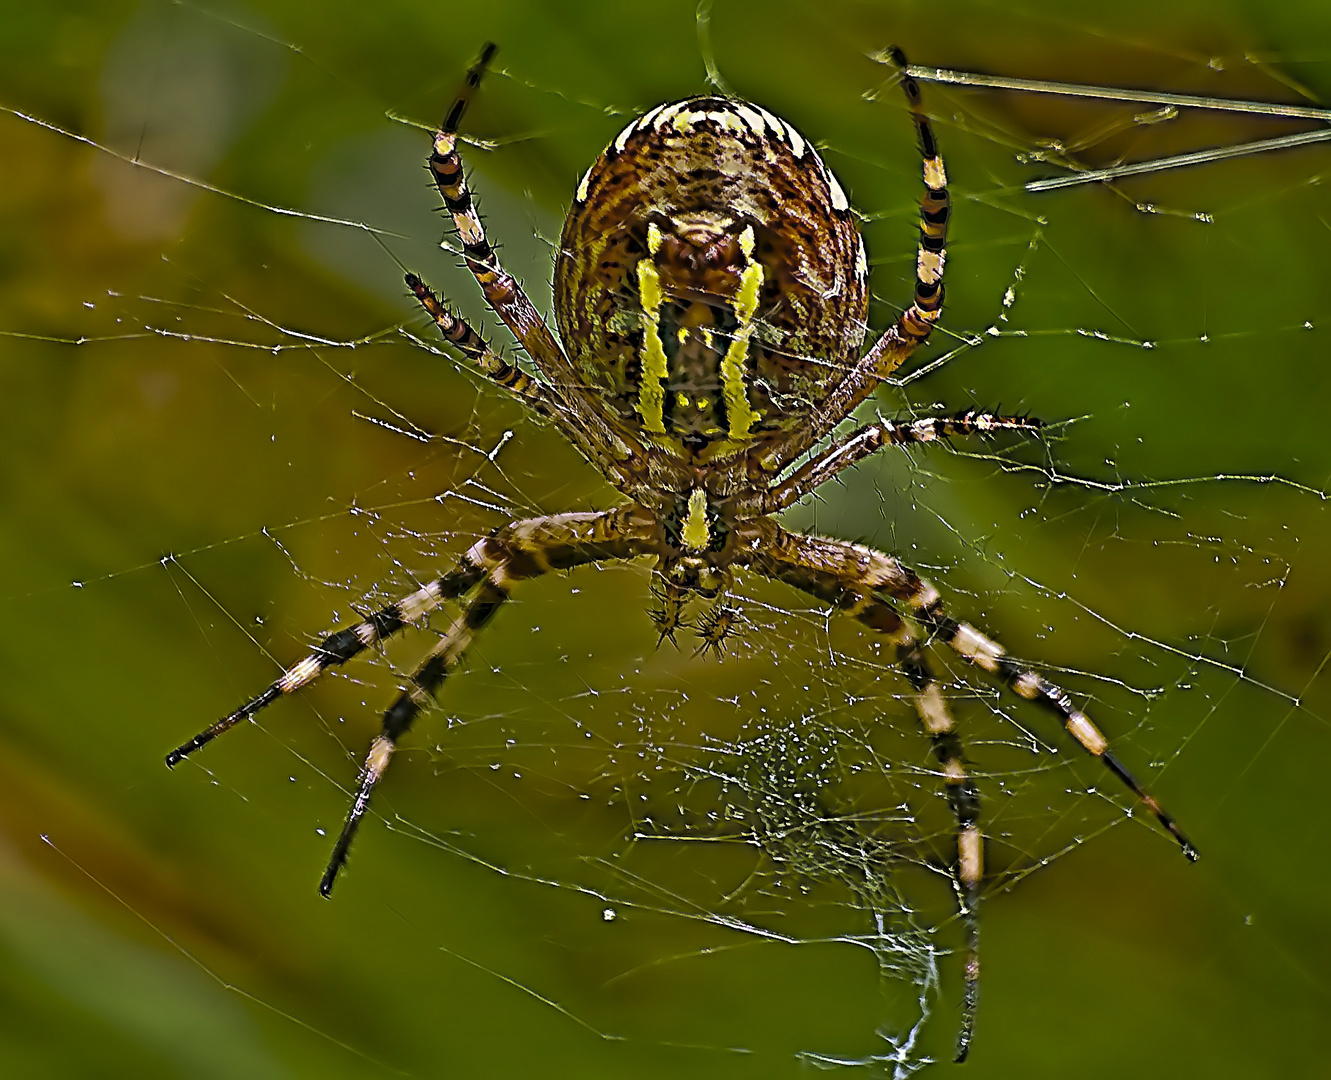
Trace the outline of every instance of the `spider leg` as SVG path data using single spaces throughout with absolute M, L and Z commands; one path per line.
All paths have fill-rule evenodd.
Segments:
M 372 790 L 386 770 L 397 743 L 435 696 L 447 675 L 456 667 L 474 637 L 491 619 L 509 595 L 508 590 L 496 584 L 491 576 L 482 586 L 444 636 L 412 674 L 409 683 L 384 713 L 380 732 L 373 740 L 361 771 L 353 801 L 319 886 L 322 896 L 329 896 L 338 873 L 345 863 L 360 822 L 367 810 Z
M 963 745 L 937 679 L 919 642 L 909 635 L 898 646 L 897 662 L 915 692 L 915 705 L 922 724 L 929 737 L 946 785 L 946 795 L 956 821 L 958 858 L 956 880 L 959 891 L 959 903 L 967 938 L 964 1000 L 961 1030 L 958 1037 L 954 1061 L 963 1062 L 968 1055 L 978 1003 L 980 962 L 979 955 L 979 892 L 983 877 L 984 841 L 980 826 L 980 797 L 978 787 L 968 770 Z M 882 601 L 874 601 L 856 615 L 861 622 L 871 625 L 870 612 Z
M 916 131 L 923 164 L 924 192 L 921 196 L 916 271 L 912 303 L 832 388 L 806 426 L 789 439 L 779 443 L 762 463 L 768 469 L 790 461 L 820 441 L 873 392 L 880 381 L 897 369 L 916 349 L 925 344 L 941 314 L 948 224 L 951 205 L 945 166 L 922 97 L 918 82 L 908 72 L 906 56 L 898 47 L 891 48 L 893 63 L 900 71 L 900 81 Z
M 955 1061 L 964 1061 L 968 1055 L 978 1003 L 979 975 L 979 907 L 983 868 L 984 837 L 980 828 L 980 793 L 970 771 L 955 723 L 921 643 L 890 601 L 878 592 L 898 594 L 920 580 L 888 556 L 859 546 L 786 532 L 767 521 L 757 546 L 760 554 L 749 562 L 751 568 L 768 577 L 785 582 L 834 606 L 895 643 L 897 663 L 912 687 L 915 707 L 940 769 L 956 825 L 957 858 L 955 876 L 958 904 L 967 937 L 962 1027 L 956 1045 Z M 834 556 L 847 554 L 846 548 L 871 557 L 852 570 L 846 563 L 836 564 Z
M 514 394 L 538 415 L 555 423 L 589 460 L 596 464 L 608 478 L 624 474 L 621 466 L 606 449 L 604 442 L 589 434 L 579 415 L 571 411 L 550 387 L 534 379 L 499 355 L 478 331 L 441 301 L 417 275 L 409 273 L 404 277 L 407 285 L 436 324 L 445 340 L 451 344 L 485 376 Z
M 411 676 L 409 681 L 383 715 L 380 733 L 372 740 L 348 814 L 318 889 L 328 897 L 368 807 L 372 791 L 385 772 L 397 744 L 434 697 L 446 677 L 457 666 L 470 643 L 508 598 L 511 585 L 523 580 L 593 562 L 629 558 L 645 553 L 650 536 L 640 516 L 630 509 L 600 513 L 570 513 L 517 521 L 476 543 L 466 557 L 485 569 L 479 586 L 453 624 Z
M 342 863 L 373 786 L 386 767 L 396 740 L 407 730 L 429 694 L 433 694 L 476 631 L 490 619 L 513 582 L 593 562 L 628 559 L 653 550 L 652 521 L 640 511 L 626 508 L 607 512 L 557 514 L 513 522 L 475 543 L 449 572 L 355 624 L 331 634 L 260 693 L 168 754 L 165 762 L 171 767 L 244 719 L 250 719 L 273 702 L 313 682 L 329 668 L 342 664 L 408 626 L 419 623 L 439 605 L 475 592 L 462 615 L 412 678 L 412 684 L 384 715 L 382 732 L 372 745 L 352 810 L 320 889 L 326 896 Z
M 930 666 L 922 645 L 892 606 L 877 598 L 863 597 L 851 612 L 862 623 L 897 639 L 897 663 L 914 691 L 914 701 L 921 724 L 928 736 L 945 783 L 946 796 L 956 823 L 957 859 L 955 880 L 967 944 L 963 1011 L 954 1060 L 961 1063 L 968 1056 L 978 1004 L 980 963 L 979 946 L 979 920 L 980 888 L 983 878 L 984 840 L 980 825 L 980 796 L 978 786 L 970 774 L 964 748 L 939 683 Z
M 789 507 L 836 475 L 886 446 L 906 446 L 934 441 L 958 435 L 987 434 L 1003 430 L 1038 433 L 1042 426 L 1041 420 L 1020 416 L 1005 416 L 967 409 L 953 417 L 925 417 L 904 423 L 885 420 L 864 426 L 838 439 L 830 446 L 800 467 L 785 480 L 768 491 L 755 512 L 769 514 Z
M 1184 855 L 1191 861 L 1199 859 L 1199 852 L 1175 819 L 1108 748 L 1108 739 L 1084 712 L 1076 707 L 1067 691 L 1006 654 L 1002 647 L 970 624 L 952 619 L 944 614 L 941 600 L 935 592 L 933 601 L 923 605 L 917 616 L 937 639 L 946 643 L 963 658 L 989 673 L 997 675 L 1019 696 L 1041 705 L 1060 719 L 1068 732 L 1090 754 L 1100 759 L 1107 769 L 1134 794 L 1178 843 Z
M 1014 692 L 1053 711 L 1081 746 L 1099 759 L 1156 817 L 1190 860 L 1197 860 L 1197 850 L 1175 820 L 1108 749 L 1108 740 L 1060 687 L 1005 654 L 1001 646 L 969 624 L 946 617 L 939 591 L 894 557 L 863 545 L 788 532 L 766 518 L 737 525 L 745 565 L 769 578 L 785 582 L 832 605 L 898 641 L 898 659 L 915 692 L 915 705 L 942 767 L 958 829 L 958 888 L 969 940 L 966 973 L 966 1002 L 957 1047 L 958 1062 L 968 1053 L 978 995 L 978 888 L 982 878 L 983 838 L 978 825 L 979 799 L 946 703 L 921 651 L 896 609 L 902 605 L 931 637 L 947 644 L 961 657 L 1005 681 Z
M 550 417 L 562 408 L 545 387 L 495 352 L 488 342 L 461 317 L 442 302 L 417 275 L 409 273 L 404 276 L 406 284 L 438 327 L 443 338 L 457 349 L 487 378 L 513 393 L 540 415 Z
M 900 69 L 902 86 L 916 131 L 923 164 L 924 193 L 921 198 L 920 229 L 913 303 L 887 332 L 894 340 L 884 347 L 881 340 L 869 354 L 879 353 L 878 375 L 882 379 L 898 366 L 910 353 L 926 342 L 941 312 L 944 290 L 942 281 L 946 259 L 946 237 L 951 204 L 945 168 L 917 81 L 909 73 L 906 57 L 900 48 L 894 46 L 891 50 L 894 65 Z
M 368 648 L 387 639 L 408 625 L 419 622 L 439 605 L 462 595 L 474 588 L 485 576 L 485 568 L 471 560 L 469 551 L 454 569 L 405 597 L 380 609 L 359 622 L 329 635 L 303 659 L 288 669 L 266 689 L 168 754 L 165 763 L 172 768 L 189 755 L 242 721 L 249 719 L 280 698 L 311 683 L 331 667 L 343 664 Z
M 937 589 L 895 558 L 877 550 L 852 543 L 787 532 L 769 520 L 747 523 L 754 551 L 746 556 L 748 563 L 768 577 L 788 581 L 796 587 L 844 607 L 858 603 L 861 596 L 872 595 L 908 606 L 911 615 L 936 639 L 949 645 L 960 657 L 1003 680 L 1015 693 L 1054 712 L 1077 742 L 1106 766 L 1156 817 L 1190 860 L 1198 859 L 1198 851 L 1176 821 L 1109 750 L 1107 738 L 1062 688 L 1007 655 L 1002 647 L 970 624 L 947 617 Z
M 466 264 L 480 286 L 489 305 L 508 326 L 545 376 L 558 383 L 576 382 L 573 369 L 550 330 L 515 278 L 504 269 L 489 242 L 466 183 L 461 157 L 457 149 L 457 135 L 461 120 L 496 48 L 492 43 L 487 43 L 477 61 L 468 72 L 464 83 L 435 136 L 428 166 L 461 240 Z
M 493 312 L 507 325 L 549 384 L 541 389 L 542 397 L 555 400 L 566 409 L 554 415 L 561 427 L 611 475 L 629 479 L 623 463 L 631 460 L 636 452 L 607 421 L 588 406 L 583 381 L 543 319 L 522 288 L 521 284 L 505 269 L 490 244 L 468 188 L 457 144 L 459 123 L 496 49 L 489 43 L 468 72 L 463 85 L 435 136 L 428 166 L 462 244 L 464 260 Z M 433 317 L 442 305 L 431 306 L 410 276 L 407 283 Z

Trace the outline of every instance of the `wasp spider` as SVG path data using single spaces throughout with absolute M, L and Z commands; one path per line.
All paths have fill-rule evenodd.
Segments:
M 452 624 L 388 708 L 366 758 L 356 793 L 319 888 L 327 896 L 396 745 L 518 582 L 590 563 L 651 558 L 659 605 L 651 615 L 664 638 L 689 624 L 684 611 L 695 600 L 708 608 L 693 625 L 707 648 L 718 648 L 736 621 L 724 598 L 737 568 L 786 583 L 879 632 L 894 645 L 957 823 L 956 883 L 968 935 L 964 1015 L 956 1055 L 963 1060 L 969 1047 L 978 989 L 978 903 L 984 848 L 978 791 L 924 645 L 935 640 L 1057 716 L 1071 736 L 1130 788 L 1193 859 L 1197 853 L 1176 822 L 1110 752 L 1106 738 L 1063 689 L 1013 658 L 981 631 L 946 614 L 940 592 L 894 556 L 859 544 L 787 531 L 775 516 L 878 449 L 996 431 L 1038 432 L 1039 421 L 974 411 L 904 422 L 881 420 L 838 435 L 838 426 L 928 338 L 940 315 L 950 202 L 944 165 L 917 84 L 894 54 L 924 161 L 919 239 L 913 302 L 865 352 L 868 262 L 856 219 L 838 182 L 811 143 L 787 122 L 748 102 L 710 94 L 658 106 L 627 125 L 581 178 L 565 223 L 553 272 L 557 337 L 493 251 L 467 188 L 457 144 L 459 122 L 493 52 L 487 45 L 435 136 L 429 166 L 460 239 L 465 259 L 489 306 L 517 337 L 539 378 L 508 362 L 412 274 L 405 282 L 446 339 L 477 369 L 555 425 L 624 497 L 611 511 L 562 513 L 513 521 L 478 541 L 441 577 L 324 640 L 260 694 L 167 755 L 172 766 L 213 738 L 449 602 L 459 605 Z

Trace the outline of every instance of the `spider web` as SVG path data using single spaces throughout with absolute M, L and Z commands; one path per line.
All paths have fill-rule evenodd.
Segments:
M 740 577 L 741 630 L 720 660 L 656 644 L 646 568 L 614 565 L 526 583 L 406 741 L 330 904 L 314 888 L 377 716 L 434 637 L 416 632 L 276 706 L 167 774 L 159 755 L 261 688 L 326 632 L 437 574 L 478 536 L 514 517 L 611 505 L 614 493 L 554 434 L 444 352 L 400 286 L 403 265 L 495 331 L 439 220 L 422 161 L 431 126 L 481 40 L 503 48 L 467 122 L 467 161 L 492 238 L 543 311 L 562 206 L 583 168 L 632 114 L 716 81 L 786 117 L 817 143 L 865 217 L 878 331 L 910 293 L 919 168 L 912 132 L 880 50 L 898 42 L 916 62 L 967 71 L 1307 104 L 1326 100 L 1327 55 L 1303 48 L 1318 9 L 1192 11 L 1119 7 L 1097 26 L 1047 10 L 968 7 L 939 27 L 924 5 L 713 6 L 559 16 L 519 2 L 469 12 L 338 8 L 313 25 L 303 8 L 148 4 L 137 10 L 16 14 L 2 89 L 6 200 L 5 528 L 4 833 L 5 1056 L 42 1075 L 80 1074 L 109 1059 L 147 1075 L 696 1075 L 783 1076 L 814 1066 L 901 1077 L 949 1056 L 959 1019 L 961 932 L 947 868 L 956 840 L 935 767 L 888 649 L 783 587 Z M 1041 441 L 964 442 L 873 459 L 785 516 L 788 525 L 889 549 L 936 582 L 951 608 L 1067 688 L 1199 843 L 1204 861 L 1190 869 L 1153 821 L 1042 715 L 935 649 L 984 799 L 983 991 L 972 1074 L 1316 1075 L 1316 1029 L 1328 997 L 1316 764 L 1326 759 L 1327 453 L 1321 434 L 1328 216 L 1317 145 L 1037 194 L 1027 181 L 1308 131 L 1303 121 L 933 84 L 923 86 L 949 166 L 955 206 L 944 328 L 875 406 L 891 417 L 998 407 L 1051 422 Z

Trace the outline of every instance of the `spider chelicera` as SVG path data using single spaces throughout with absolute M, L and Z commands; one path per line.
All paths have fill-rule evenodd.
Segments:
M 881 420 L 838 435 L 836 428 L 928 338 L 941 312 L 949 199 L 944 163 L 904 55 L 893 53 L 923 156 L 924 189 L 913 301 L 866 352 L 868 266 L 856 219 L 838 182 L 810 143 L 788 123 L 752 103 L 712 94 L 658 106 L 625 126 L 581 179 L 565 222 L 554 269 L 556 336 L 494 253 L 469 193 L 456 143 L 459 123 L 494 50 L 487 45 L 435 136 L 429 167 L 460 238 L 466 262 L 491 309 L 512 331 L 538 373 L 537 379 L 507 361 L 411 273 L 406 283 L 448 341 L 475 367 L 557 427 L 624 497 L 615 509 L 516 519 L 477 542 L 441 577 L 326 639 L 257 696 L 168 755 L 169 766 L 277 700 L 452 601 L 460 605 L 454 620 L 385 713 L 319 889 L 327 897 L 394 748 L 516 584 L 541 574 L 615 560 L 654 559 L 655 623 L 664 639 L 690 624 L 707 648 L 719 648 L 737 621 L 725 598 L 736 568 L 781 581 L 856 619 L 894 644 L 957 823 L 956 883 L 968 939 L 965 1006 L 956 1059 L 968 1054 L 978 990 L 978 902 L 984 867 L 979 794 L 942 691 L 923 647 L 935 640 L 1057 716 L 1073 737 L 1122 781 L 1195 860 L 1197 852 L 1180 828 L 1109 750 L 1106 738 L 1064 690 L 1010 656 L 982 631 L 946 615 L 939 592 L 895 557 L 863 545 L 787 531 L 774 516 L 882 447 L 923 443 L 956 435 L 1039 431 L 1039 421 L 975 411 L 903 422 Z M 684 613 L 692 601 L 706 607 L 691 623 Z

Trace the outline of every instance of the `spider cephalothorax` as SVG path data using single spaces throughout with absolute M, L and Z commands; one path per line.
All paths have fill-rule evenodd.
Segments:
M 507 362 L 412 274 L 406 283 L 443 334 L 478 370 L 556 426 L 623 496 L 610 511 L 561 513 L 509 522 L 469 547 L 452 569 L 347 629 L 333 633 L 262 692 L 167 756 L 172 765 L 231 727 L 447 603 L 458 603 L 458 615 L 385 713 L 319 890 L 327 896 L 396 745 L 519 581 L 610 560 L 650 560 L 658 603 L 651 615 L 665 640 L 690 625 L 684 611 L 692 599 L 712 604 L 692 624 L 704 651 L 718 649 L 740 618 L 723 600 L 734 574 L 744 571 L 787 584 L 858 620 L 893 643 L 956 821 L 955 877 L 969 939 L 959 1061 L 969 1048 L 978 984 L 978 902 L 984 867 L 979 794 L 925 644 L 935 640 L 1059 718 L 1071 735 L 1125 783 L 1194 859 L 1191 841 L 1109 750 L 1107 740 L 1064 690 L 1017 660 L 975 627 L 945 615 L 939 591 L 893 556 L 863 545 L 787 531 L 774 516 L 880 448 L 998 430 L 1035 433 L 1038 421 L 974 411 L 900 422 L 881 420 L 839 433 L 838 428 L 930 334 L 941 310 L 949 200 L 946 175 L 919 92 L 900 52 L 894 54 L 923 157 L 924 189 L 913 300 L 865 353 L 868 272 L 864 246 L 845 194 L 812 145 L 789 124 L 756 105 L 714 94 L 657 106 L 625 127 L 580 180 L 554 263 L 557 338 L 491 248 L 467 188 L 457 147 L 457 125 L 494 49 L 488 46 L 435 136 L 429 166 L 461 241 L 462 252 L 490 307 L 516 336 L 538 376 Z

